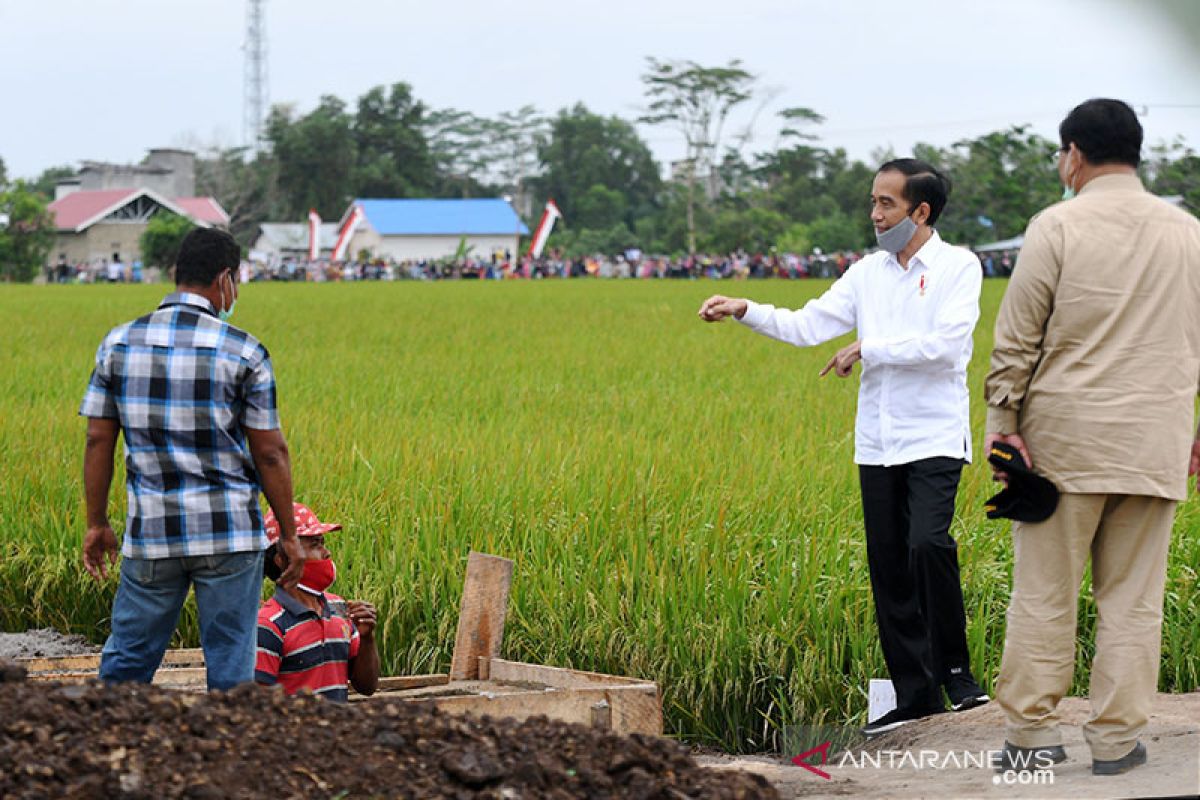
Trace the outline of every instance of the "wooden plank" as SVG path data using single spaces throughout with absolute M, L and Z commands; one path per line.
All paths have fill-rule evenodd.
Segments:
M 508 598 L 513 570 L 513 562 L 508 559 L 472 551 L 469 555 L 460 610 L 455 646 L 449 675 L 452 681 L 478 678 L 480 657 L 494 658 L 498 656 L 502 645 Z
M 207 687 L 207 675 L 205 667 L 173 667 L 160 669 L 156 672 L 153 681 L 155 685 L 175 687 Z M 27 677 L 30 682 L 59 682 L 67 684 L 79 684 L 97 678 L 97 672 L 92 670 L 32 673 Z
M 55 657 L 41 657 L 18 659 L 19 663 L 31 673 L 52 672 L 74 672 L 90 670 L 98 672 L 100 661 L 100 653 Z M 168 649 L 163 656 L 162 666 L 169 666 L 182 664 L 195 665 L 202 665 L 204 661 L 203 651 L 198 647 L 188 649 Z
M 429 702 L 444 712 L 482 716 L 505 717 L 521 720 L 538 715 L 591 727 L 596 721 L 595 708 L 605 702 L 609 704 L 611 730 L 615 733 L 640 733 L 654 735 L 662 735 L 661 703 L 655 690 L 652 694 L 641 686 L 576 689 L 557 689 L 509 694 L 478 695 L 413 699 L 414 702 Z
M 552 667 L 493 658 L 489 663 L 489 678 L 494 681 L 527 682 L 562 688 L 568 688 L 602 686 L 649 686 L 657 688 L 653 682 L 639 679 L 557 667 Z
M 397 676 L 380 677 L 377 692 L 392 692 L 425 687 L 447 685 L 450 677 L 446 674 L 427 674 L 429 675 Z

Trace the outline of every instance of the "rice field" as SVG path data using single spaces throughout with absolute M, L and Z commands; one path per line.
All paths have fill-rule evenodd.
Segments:
M 852 447 L 856 379 L 815 376 L 839 343 L 804 351 L 766 340 L 733 324 L 705 325 L 694 316 L 700 301 L 716 290 L 795 307 L 824 289 L 828 282 L 544 282 L 249 285 L 243 291 L 234 322 L 261 338 L 272 351 L 299 499 L 346 530 L 329 538 L 340 572 L 333 591 L 377 603 L 385 673 L 445 672 L 449 664 L 466 554 L 472 548 L 517 560 L 504 653 L 509 658 L 650 678 L 661 682 L 668 731 L 693 742 L 750 752 L 777 746 L 783 726 L 838 724 L 865 720 L 867 679 L 886 675 L 876 639 Z M 152 309 L 166 286 L 0 287 L 0 314 L 8 326 L 0 360 L 0 629 L 53 626 L 102 641 L 116 581 L 95 584 L 81 569 L 83 421 L 75 415 L 97 343 L 110 327 Z M 1011 561 L 1007 524 L 986 521 L 981 506 L 995 488 L 979 463 L 965 471 L 953 532 L 959 543 L 975 673 L 990 687 L 999 663 Z M 1187 692 L 1200 686 L 1199 506 L 1193 499 L 1180 510 L 1168 581 L 1161 689 Z M 987 281 L 971 372 L 974 430 L 982 436 L 982 383 L 1003 281 Z M 176 645 L 196 645 L 195 613 L 188 609 Z M 1080 637 L 1089 640 L 1095 611 L 1083 592 Z M 115 491 L 111 509 L 118 531 L 124 515 L 124 491 Z M 1086 688 L 1086 671 L 1078 667 L 1075 691 Z

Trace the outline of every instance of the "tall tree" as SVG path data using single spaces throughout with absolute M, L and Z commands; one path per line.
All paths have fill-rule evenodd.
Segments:
M 632 230 L 638 219 L 652 212 L 657 204 L 662 185 L 658 166 L 647 146 L 630 123 L 615 116 L 605 117 L 592 113 L 581 103 L 569 109 L 562 109 L 551 121 L 549 134 L 538 151 L 542 172 L 536 183 L 540 195 L 554 200 L 563 213 L 566 224 L 573 228 L 608 228 L 620 220 Z
M 491 139 L 493 158 L 492 164 L 500 184 L 507 190 L 512 192 L 514 205 L 519 212 L 525 215 L 531 214 L 528 181 L 536 175 L 539 164 L 538 151 L 547 134 L 548 121 L 533 105 L 526 105 L 514 111 L 502 113 L 488 125 Z
M 446 195 L 453 194 L 464 198 L 493 194 L 485 185 L 491 160 L 491 134 L 488 120 L 468 112 L 455 109 L 440 109 L 427 114 L 423 121 L 424 134 L 428 143 L 435 172 L 434 194 Z
M 359 98 L 353 124 L 353 132 L 356 145 L 356 162 L 352 180 L 354 195 L 374 197 L 410 197 L 427 195 L 434 182 L 434 165 L 423 129 L 427 108 L 415 99 L 409 84 L 398 82 L 389 87 L 375 86 Z
M 684 165 L 687 190 L 687 223 L 689 252 L 696 252 L 695 217 L 697 178 L 703 174 L 706 182 L 706 196 L 712 199 L 717 193 L 716 155 L 721 144 L 725 124 L 731 111 L 752 98 L 757 77 L 742 68 L 740 60 L 733 60 L 723 67 L 706 67 L 692 61 L 663 60 L 647 57 L 647 71 L 642 76 L 648 106 L 640 121 L 652 124 L 664 124 L 675 128 L 684 138 L 686 149 Z
M 0 280 L 23 282 L 31 281 L 45 263 L 54 241 L 55 227 L 45 199 L 26 182 L 19 180 L 0 191 L 0 218 L 6 221 L 0 228 Z
M 280 210 L 286 219 L 301 220 L 309 208 L 316 208 L 321 216 L 329 219 L 340 217 L 355 194 L 354 175 L 356 164 L 356 148 L 353 133 L 353 118 L 347 113 L 344 102 L 334 96 L 322 96 L 316 109 L 301 118 L 293 118 L 293 109 L 287 105 L 273 107 L 267 123 L 266 135 L 277 163 L 277 179 L 282 201 Z

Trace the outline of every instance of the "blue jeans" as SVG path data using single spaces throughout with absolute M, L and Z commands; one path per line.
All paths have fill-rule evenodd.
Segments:
M 119 588 L 113 605 L 111 633 L 102 650 L 99 678 L 110 682 L 127 681 L 150 683 L 162 660 L 190 587 L 195 587 L 201 639 L 207 670 L 208 690 L 223 690 L 252 680 L 256 650 L 257 618 L 263 578 L 263 553 L 259 551 L 206 556 L 157 559 L 124 558 L 121 563 Z

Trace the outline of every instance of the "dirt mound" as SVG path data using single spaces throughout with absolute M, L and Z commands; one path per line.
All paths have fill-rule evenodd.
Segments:
M 779 796 L 763 777 L 738 772 L 724 773 L 699 768 L 683 746 L 668 740 L 635 735 L 624 738 L 540 717 L 523 721 L 453 717 L 419 705 L 384 699 L 345 706 L 307 696 L 295 697 L 250 685 L 226 693 L 186 694 L 143 685 L 64 685 L 0 681 L 0 797 L 246 798 L 250 797 L 591 798 L 774 798 Z
M 84 654 L 95 652 L 99 649 L 80 636 L 63 634 L 50 628 L 44 628 L 15 633 L 0 632 L 0 659 L 9 658 L 54 657 Z

